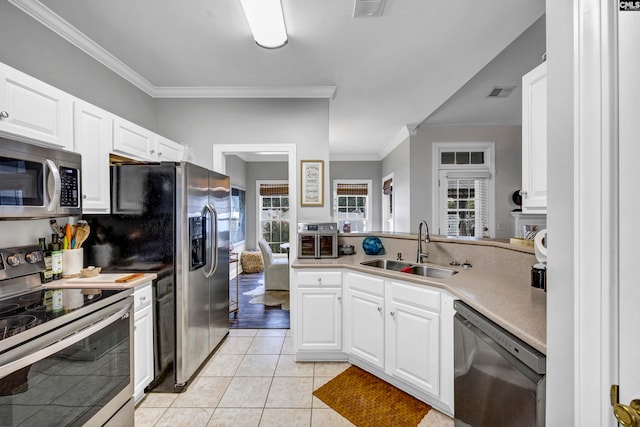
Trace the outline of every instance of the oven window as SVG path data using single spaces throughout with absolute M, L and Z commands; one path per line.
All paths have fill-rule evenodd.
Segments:
M 334 252 L 334 239 L 337 239 L 337 236 L 332 234 L 333 235 L 319 235 L 320 241 L 320 257 L 332 257 L 336 255 Z
M 0 206 L 44 206 L 43 165 L 40 163 L 14 159 L 5 157 L 0 157 Z
M 107 327 L 57 353 L 36 362 L 0 380 L 0 426 L 79 426 L 85 424 L 120 392 L 130 386 L 130 330 L 129 317 L 116 321 Z
M 316 257 L 315 249 L 316 234 L 311 235 L 299 234 L 299 255 L 302 257 Z

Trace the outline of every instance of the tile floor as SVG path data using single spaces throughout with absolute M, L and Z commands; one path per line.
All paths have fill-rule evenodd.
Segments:
M 148 393 L 135 410 L 135 427 L 156 426 L 231 426 L 235 427 L 296 426 L 312 427 L 319 426 L 336 427 L 353 425 L 312 395 L 312 391 L 331 379 L 348 367 L 348 363 L 295 362 L 291 332 L 286 329 L 232 329 L 226 341 L 200 372 L 186 392 L 178 394 Z M 423 427 L 453 427 L 452 419 L 432 409 L 419 425 Z

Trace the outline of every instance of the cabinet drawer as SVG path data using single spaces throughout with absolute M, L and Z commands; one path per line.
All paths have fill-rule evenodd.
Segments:
M 376 295 L 382 297 L 384 294 L 384 279 L 362 274 L 349 272 L 346 274 L 345 281 L 349 288 L 350 289 L 358 290 L 370 294 Z
M 427 309 L 436 312 L 440 312 L 441 294 L 439 291 L 433 290 L 420 285 L 416 285 L 403 282 L 390 281 L 387 290 L 387 295 L 391 302 L 421 309 Z
M 140 285 L 135 288 L 134 293 L 134 312 L 141 308 L 151 303 L 152 301 L 152 289 L 151 282 L 147 282 Z
M 316 287 L 338 287 L 342 285 L 342 273 L 338 271 L 325 271 L 321 272 L 317 271 L 306 271 L 304 272 L 297 272 L 297 278 L 298 286 L 303 286 L 307 287 L 311 286 Z

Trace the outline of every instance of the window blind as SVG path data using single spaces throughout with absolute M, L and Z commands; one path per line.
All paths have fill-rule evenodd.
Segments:
M 288 196 L 289 192 L 288 188 L 288 184 L 260 184 L 259 192 L 261 196 Z
M 342 196 L 364 196 L 368 195 L 368 185 L 365 183 L 359 184 L 361 183 L 348 184 L 338 183 L 336 189 L 337 195 Z
M 383 194 L 387 195 L 392 194 L 393 186 L 393 179 L 391 178 L 383 182 Z

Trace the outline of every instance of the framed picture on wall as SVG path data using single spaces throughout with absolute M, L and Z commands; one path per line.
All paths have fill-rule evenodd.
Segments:
M 324 160 L 301 160 L 301 178 L 300 182 L 301 194 L 301 206 L 315 206 L 320 207 L 324 205 Z

